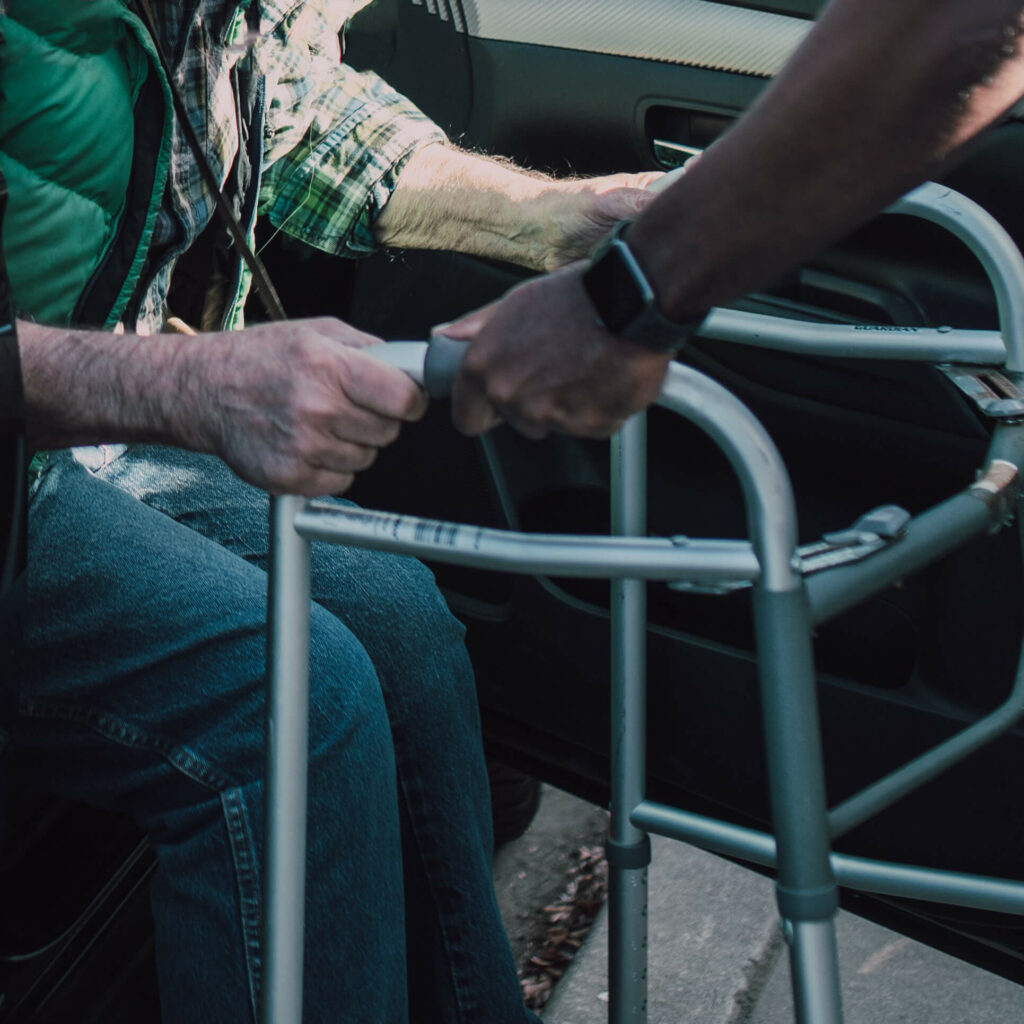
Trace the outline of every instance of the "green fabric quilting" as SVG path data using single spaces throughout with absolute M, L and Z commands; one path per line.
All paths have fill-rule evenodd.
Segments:
M 134 104 L 143 83 L 154 67 L 151 45 L 141 25 L 118 0 L 10 0 L 7 17 L 1 18 L 0 86 L 5 98 L 0 113 L 0 168 L 9 181 L 10 202 L 3 232 L 16 308 L 41 322 L 68 325 L 81 292 L 101 263 L 120 222 L 131 172 L 134 137 Z M 165 93 L 165 120 L 159 164 L 144 230 L 128 275 L 106 323 L 111 327 L 119 318 L 141 272 L 170 159 L 171 111 L 163 75 L 158 76 Z
M 153 45 L 139 19 L 116 0 L 10 0 L 0 22 L 0 167 L 10 182 L 11 196 L 3 227 L 16 310 L 46 324 L 67 325 L 84 288 L 101 264 L 120 224 L 132 165 L 135 125 L 133 108 L 148 74 L 156 74 L 163 94 L 164 108 L 155 174 L 144 221 L 128 271 L 104 326 L 111 328 L 119 321 L 142 272 L 166 181 L 171 155 L 173 115 L 168 85 L 157 60 Z M 42 451 L 33 458 L 29 479 L 37 478 L 48 455 Z

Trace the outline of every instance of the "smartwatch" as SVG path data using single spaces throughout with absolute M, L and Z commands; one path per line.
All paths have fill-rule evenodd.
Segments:
M 596 249 L 582 278 L 583 285 L 596 312 L 598 321 L 609 332 L 655 351 L 672 352 L 678 351 L 706 319 L 707 312 L 681 323 L 668 319 L 658 310 L 654 291 L 636 257 L 622 236 L 633 221 L 625 220 L 620 222 Z

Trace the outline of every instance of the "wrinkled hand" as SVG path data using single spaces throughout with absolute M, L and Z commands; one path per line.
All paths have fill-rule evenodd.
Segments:
M 199 415 L 197 446 L 220 455 L 237 474 L 250 483 L 275 493 L 295 493 L 307 496 L 340 493 L 350 487 L 355 473 L 370 467 L 380 448 L 396 440 L 402 422 L 420 419 L 427 405 L 423 392 L 401 371 L 380 363 L 361 351 L 378 340 L 336 320 L 326 318 L 261 325 L 206 340 L 198 373 L 191 367 L 189 374 L 193 392 L 198 391 L 191 415 Z
M 586 257 L 620 220 L 636 218 L 657 196 L 648 190 L 649 186 L 663 177 L 661 171 L 629 174 L 617 174 L 601 177 L 560 182 L 545 198 L 550 208 L 546 220 L 548 226 L 545 251 L 536 269 L 551 270 Z
M 465 434 L 479 434 L 505 420 L 528 437 L 539 438 L 552 431 L 587 437 L 606 437 L 618 430 L 629 416 L 646 406 L 657 396 L 671 357 L 619 339 L 600 327 L 580 281 L 581 269 L 578 265 L 520 284 L 499 301 L 443 328 L 444 335 L 471 341 L 453 389 L 453 421 Z

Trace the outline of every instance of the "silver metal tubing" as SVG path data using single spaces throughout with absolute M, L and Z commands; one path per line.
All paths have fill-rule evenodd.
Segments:
M 648 868 L 610 868 L 608 906 L 609 913 L 608 962 L 609 995 L 608 1024 L 645 1024 L 647 1019 L 648 979 L 648 931 L 647 927 L 648 883 Z
M 840 885 L 880 895 L 900 896 L 923 901 L 944 903 L 971 908 L 1024 916 L 1024 883 L 1014 880 L 1000 879 L 883 862 L 833 853 L 833 866 Z
M 789 592 L 801 584 L 794 558 L 796 539 L 796 516 L 792 492 L 784 465 L 776 447 L 761 424 L 741 402 L 721 385 L 695 370 L 679 363 L 670 366 L 657 403 L 687 418 L 703 429 L 722 449 L 738 477 L 745 499 L 747 519 L 754 549 L 761 567 L 761 584 L 768 590 Z
M 261 1012 L 263 1024 L 301 1024 L 302 1018 L 308 749 L 308 661 L 310 626 L 310 544 L 294 531 L 294 517 L 305 502 L 302 498 L 289 496 L 272 499 L 267 710 L 268 755 L 266 812 L 265 919 L 266 953 Z
M 830 858 L 838 885 L 862 891 L 1013 914 L 1024 914 L 1024 882 L 884 862 L 833 852 Z M 776 841 L 771 834 L 646 800 L 633 810 L 631 817 L 634 823 L 652 833 L 683 841 L 718 854 L 770 868 L 776 867 Z
M 1024 371 L 1024 259 L 1007 232 L 985 209 L 963 195 L 936 183 L 926 183 L 895 202 L 886 212 L 915 216 L 942 226 L 967 245 L 985 269 L 995 294 L 1000 322 L 999 332 L 971 330 L 864 325 L 818 324 L 728 309 L 713 309 L 699 331 L 699 336 L 784 351 L 840 357 L 855 357 L 1006 366 L 1008 370 Z
M 1006 461 L 1017 466 L 1024 466 L 1024 423 L 1018 422 L 999 423 L 995 427 L 987 455 L 987 461 L 992 462 L 998 460 Z
M 838 805 L 828 813 L 832 838 L 838 837 L 892 804 L 972 753 L 1014 725 L 1024 713 L 1024 661 L 1021 662 L 1011 695 L 997 710 Z
M 567 576 L 614 578 L 628 577 L 709 583 L 758 579 L 761 569 L 748 541 L 674 539 L 528 534 L 391 514 L 312 501 L 296 517 L 296 530 L 306 538 L 411 555 L 431 560 L 490 569 Z
M 645 770 L 646 593 L 644 581 L 639 579 L 617 579 L 612 582 L 611 632 L 612 721 L 619 723 L 612 736 L 612 775 L 615 785 L 612 796 L 612 838 L 622 844 L 642 839 L 642 832 L 629 822 L 629 812 L 643 797 Z M 621 432 L 611 441 L 612 532 L 621 537 L 642 537 L 646 530 L 646 415 L 641 413 L 629 420 Z
M 610 846 L 618 855 L 609 857 L 609 1024 L 645 1024 L 647 1017 L 647 867 L 645 855 L 650 846 L 646 834 L 630 821 L 630 812 L 644 797 L 646 762 L 646 583 L 641 579 L 613 579 L 611 587 L 611 797 Z M 646 532 L 646 415 L 641 413 L 631 418 L 611 443 L 611 527 L 614 535 L 641 538 Z
M 854 357 L 890 360 L 908 360 L 1002 366 L 1006 359 L 1006 348 L 1001 334 L 996 331 L 967 330 L 947 328 L 901 327 L 817 323 L 717 307 L 709 315 L 698 332 L 701 337 L 794 353 L 835 357 Z
M 842 1017 L 837 963 L 823 969 L 820 960 L 833 945 L 819 941 L 821 932 L 833 930 L 837 895 L 829 857 L 829 840 L 808 604 L 796 556 L 796 516 L 791 486 L 779 453 L 760 423 L 742 403 L 714 381 L 680 364 L 671 366 L 658 401 L 701 427 L 725 454 L 739 480 L 744 495 L 748 530 L 763 573 L 755 589 L 754 605 L 769 781 L 779 850 L 776 895 L 784 918 L 815 926 L 806 941 L 795 941 L 790 948 L 798 1024 L 840 1024 Z M 807 970 L 815 971 L 815 978 L 806 978 Z
M 1013 422 L 996 424 L 986 458 L 986 469 L 969 489 L 916 516 L 909 524 L 905 536 L 862 561 L 823 571 L 806 578 L 813 623 L 821 623 L 850 608 L 897 580 L 920 570 L 978 536 L 998 527 L 1011 510 L 1020 481 L 1020 470 L 1012 477 L 1003 477 L 1002 471 L 992 472 L 997 463 L 1004 463 L 1006 470 L 1024 466 L 1024 424 Z
M 1001 332 L 1006 349 L 1006 369 L 1013 371 L 1024 371 L 1024 258 L 1009 235 L 992 215 L 975 202 L 947 187 L 934 183 L 925 183 L 893 204 L 886 212 L 917 216 L 943 227 L 965 243 L 982 265 L 988 275 L 996 297 Z
M 649 832 L 686 842 L 711 852 L 736 858 L 763 866 L 776 866 L 776 844 L 774 836 L 769 833 L 737 825 L 645 799 L 632 810 L 630 819 L 639 827 Z
M 797 1024 L 841 1024 L 842 1018 L 838 965 L 835 961 L 834 916 L 839 904 L 831 862 L 822 750 L 808 602 L 803 586 L 786 591 L 769 591 L 760 583 L 754 590 L 754 610 L 765 745 L 773 823 L 777 839 L 776 899 L 783 919 L 794 927 L 789 952 Z M 829 949 L 834 959 L 826 963 Z
M 833 923 L 829 921 L 784 921 L 783 926 L 789 947 L 792 965 L 791 980 L 796 1021 L 823 1024 L 842 1024 L 843 1017 L 841 1008 L 838 951 Z
M 831 810 L 828 817 L 833 840 L 882 810 L 975 751 L 1014 725 L 1024 713 L 1024 645 L 1022 648 L 1014 683 L 1006 700 L 995 710 L 965 729 L 851 797 Z M 1024 543 L 1024 524 L 1020 524 L 1022 537 Z
M 825 570 L 808 577 L 806 582 L 813 623 L 822 623 L 854 606 L 897 580 L 913 574 L 986 532 L 994 525 L 991 509 L 985 501 L 970 492 L 963 492 L 922 513 L 911 521 L 904 537 L 860 562 Z
M 784 917 L 799 920 L 824 919 L 835 911 L 834 881 L 829 865 L 829 834 L 815 673 L 806 596 L 802 589 L 771 592 L 758 585 L 753 596 L 766 759 L 768 767 L 773 825 L 779 843 L 778 876 L 780 910 Z

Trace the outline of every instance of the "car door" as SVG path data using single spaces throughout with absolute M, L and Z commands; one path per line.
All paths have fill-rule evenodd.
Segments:
M 375 69 L 415 101 L 460 144 L 559 175 L 672 167 L 711 143 L 747 109 L 807 33 L 823 2 L 792 0 L 754 4 L 662 0 L 380 0 L 355 20 L 347 36 L 347 60 Z M 815 638 L 830 800 L 838 801 L 999 702 L 1011 686 L 1023 622 L 1019 544 L 1011 530 L 975 545 L 823 626 Z M 781 448 L 796 488 L 803 542 L 848 525 L 871 507 L 894 502 L 916 513 L 966 485 L 984 454 L 989 428 L 932 367 L 783 355 L 702 339 L 681 357 L 720 379 L 756 411 Z M 468 625 L 488 743 L 507 760 L 595 800 L 607 795 L 607 584 L 436 568 L 451 605 Z M 695 596 L 652 585 L 649 589 L 650 795 L 760 827 L 769 819 L 749 603 L 745 595 Z M 456 520 L 542 531 L 600 532 L 607 529 L 608 455 L 606 444 L 555 437 L 538 445 L 500 427 L 481 442 L 457 437 L 439 406 L 358 481 L 353 495 L 365 504 Z M 878 218 L 826 253 L 738 305 L 795 317 L 902 325 L 995 326 L 995 307 L 980 265 L 960 244 L 929 224 L 891 216 Z M 843 839 L 842 850 L 1020 879 L 1024 806 L 1015 768 L 1024 753 L 1024 733 L 1019 729 Z M 520 269 L 458 255 L 405 253 L 376 256 L 352 270 L 348 288 L 307 295 L 311 312 L 338 312 L 386 338 L 412 338 L 498 295 L 525 275 Z M 651 530 L 659 535 L 744 536 L 742 503 L 724 459 L 697 431 L 655 411 L 650 424 Z M 847 893 L 847 904 L 1015 977 L 1024 977 L 1020 929 L 1013 919 L 865 899 Z M 1024 167 L 1024 128 L 1012 115 L 975 145 L 947 179 L 993 211 L 1018 240 L 1024 235 L 1017 185 Z

